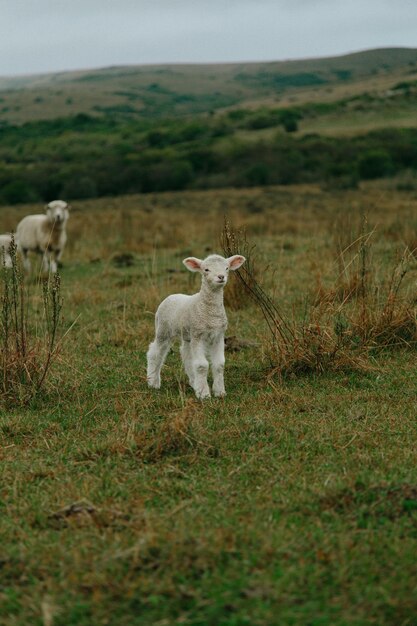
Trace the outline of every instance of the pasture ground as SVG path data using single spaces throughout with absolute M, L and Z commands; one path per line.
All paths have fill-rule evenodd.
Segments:
M 239 286 L 228 284 L 229 335 L 253 341 L 255 345 L 227 355 L 225 400 L 195 401 L 179 365 L 178 347 L 168 356 L 160 392 L 146 388 L 145 353 L 153 332 L 153 314 L 159 301 L 171 292 L 198 290 L 198 278 L 185 270 L 180 261 L 187 255 L 204 256 L 218 247 L 225 214 L 236 228 L 245 227 L 250 242 L 255 244 L 261 281 L 290 315 L 301 316 L 320 286 L 333 284 L 339 249 L 354 239 L 365 213 L 370 231 L 374 226 L 373 263 L 383 281 L 405 244 L 417 242 L 416 193 L 372 186 L 359 190 L 334 192 L 311 187 L 195 192 L 127 197 L 76 203 L 68 225 L 69 241 L 62 270 L 63 340 L 44 393 L 27 405 L 0 409 L 1 500 L 0 621 L 5 626 L 168 626 L 176 624 L 198 626 L 280 626 L 417 625 L 417 510 L 416 347 L 398 347 L 371 354 L 369 370 L 300 375 L 284 379 L 271 375 L 269 336 L 259 308 L 239 296 Z M 24 214 L 39 211 L 38 205 L 1 208 L 1 232 L 13 227 Z M 415 304 L 416 265 L 412 263 L 404 284 L 404 297 Z M 36 281 L 31 281 L 29 293 L 36 294 Z

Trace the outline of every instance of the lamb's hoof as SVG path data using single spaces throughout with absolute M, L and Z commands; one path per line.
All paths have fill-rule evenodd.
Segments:
M 149 378 L 147 379 L 148 385 L 149 387 L 155 389 L 160 389 L 161 384 L 160 381 L 153 379 Z
M 196 392 L 196 396 L 199 400 L 203 400 L 210 399 L 211 397 L 211 395 L 209 391 L 205 391 L 203 392 Z
M 220 391 L 213 391 L 213 395 L 217 398 L 222 398 L 226 396 L 226 391 L 224 390 Z

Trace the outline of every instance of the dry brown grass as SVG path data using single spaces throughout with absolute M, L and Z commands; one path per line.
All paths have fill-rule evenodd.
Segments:
M 331 370 L 370 369 L 368 354 L 370 349 L 414 345 L 417 340 L 416 314 L 412 302 L 404 300 L 401 290 L 403 281 L 409 269 L 411 254 L 406 250 L 387 278 L 385 270 L 382 276 L 382 284 L 378 284 L 372 269 L 370 247 L 373 231 L 365 232 L 367 218 L 362 216 L 360 228 L 362 232 L 338 254 L 338 273 L 335 287 L 325 289 L 320 281 L 314 292 L 312 300 L 305 294 L 304 311 L 285 313 L 261 285 L 255 275 L 254 248 L 250 246 L 244 233 L 234 230 L 226 220 L 222 238 L 224 250 L 229 254 L 246 252 L 248 259 L 245 269 L 238 274 L 244 288 L 260 308 L 270 330 L 269 354 L 274 372 L 287 375 L 313 371 L 320 372 Z M 346 237 L 346 232 L 337 238 L 337 248 L 341 245 L 342 237 Z
M 414 263 L 413 254 L 407 246 L 401 253 L 397 253 L 391 267 L 386 264 L 383 269 L 377 268 L 373 247 L 376 229 L 366 230 L 368 223 L 366 216 L 362 216 L 359 233 L 345 229 L 345 238 L 350 235 L 353 240 L 337 253 L 337 264 L 338 272 L 334 287 L 325 289 L 321 282 L 313 296 L 314 303 L 318 305 L 324 302 L 337 306 L 337 310 L 345 319 L 349 318 L 349 325 L 354 336 L 359 337 L 362 343 L 371 347 L 384 347 L 398 345 L 412 345 L 417 341 L 415 305 L 410 283 L 404 288 Z M 337 242 L 338 249 L 342 240 L 340 237 Z

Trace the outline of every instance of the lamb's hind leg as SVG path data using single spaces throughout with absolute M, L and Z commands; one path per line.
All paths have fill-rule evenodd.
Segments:
M 202 399 L 210 398 L 211 395 L 207 380 L 209 364 L 205 354 L 205 346 L 203 341 L 199 340 L 192 341 L 190 346 L 191 350 L 191 359 L 193 378 L 193 385 L 197 398 Z
M 28 275 L 31 271 L 31 262 L 28 256 L 28 249 L 24 248 L 20 248 L 19 250 L 22 256 L 24 268 Z
M 147 354 L 147 376 L 148 386 L 159 389 L 161 384 L 160 375 L 161 369 L 171 345 L 171 338 L 164 336 L 162 337 L 157 335 L 154 340 L 150 345 Z
M 52 274 L 56 274 L 58 269 L 57 257 L 55 252 L 50 255 L 50 270 Z
M 61 261 L 62 251 L 63 250 L 59 249 L 58 250 L 54 250 L 51 254 L 50 261 L 51 273 L 55 274 L 58 270 L 58 268 L 62 266 Z
M 42 273 L 47 275 L 50 269 L 53 271 L 51 265 L 50 258 L 50 254 L 47 250 L 43 253 L 42 260 Z
M 190 341 L 182 340 L 180 350 L 181 356 L 185 371 L 188 377 L 189 381 L 191 387 L 194 387 L 194 375 L 192 363 L 192 357 L 191 352 Z

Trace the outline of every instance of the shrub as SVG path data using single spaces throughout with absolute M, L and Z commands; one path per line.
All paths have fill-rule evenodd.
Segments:
M 33 202 L 39 199 L 35 190 L 25 181 L 17 179 L 10 182 L 0 189 L 0 196 L 3 202 L 9 204 L 15 204 Z
M 281 123 L 281 116 L 275 111 L 262 111 L 255 114 L 248 118 L 244 125 L 246 129 L 253 130 L 260 130 L 266 128 L 277 126 Z
M 248 110 L 244 109 L 235 109 L 228 112 L 227 115 L 230 120 L 238 122 L 244 119 L 248 116 Z
M 281 115 L 281 123 L 286 132 L 290 133 L 298 131 L 298 122 L 302 116 L 298 112 L 291 110 L 284 110 Z
M 143 173 L 142 184 L 142 191 L 146 192 L 155 191 L 180 190 L 186 188 L 193 178 L 193 168 L 189 161 L 183 160 L 168 160 L 149 166 Z
M 391 157 L 385 150 L 379 149 L 371 150 L 366 152 L 359 158 L 358 165 L 358 170 L 359 174 L 362 179 L 373 179 L 389 175 L 393 170 L 393 165 Z
M 95 181 L 91 178 L 87 176 L 79 176 L 71 178 L 64 183 L 61 194 L 63 197 L 77 199 L 82 199 L 95 198 L 97 195 L 97 187 Z
M 162 147 L 166 146 L 169 142 L 167 136 L 167 134 L 158 130 L 153 130 L 148 132 L 147 136 L 146 136 L 149 146 L 154 147 Z
M 243 174 L 243 179 L 242 181 L 244 185 L 252 186 L 256 186 L 263 185 L 267 184 L 269 180 L 269 171 L 268 167 L 265 163 L 259 162 L 261 163 L 256 163 L 247 169 Z

